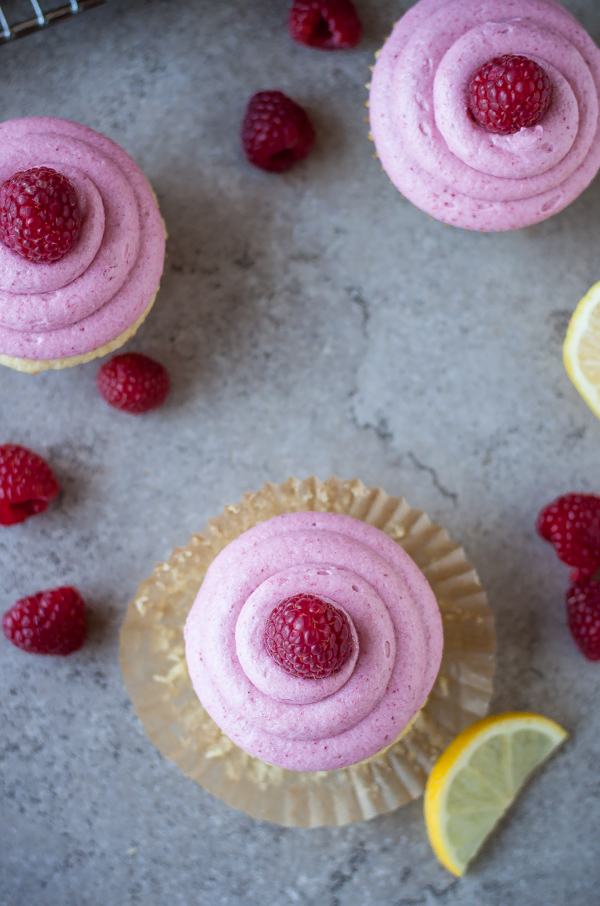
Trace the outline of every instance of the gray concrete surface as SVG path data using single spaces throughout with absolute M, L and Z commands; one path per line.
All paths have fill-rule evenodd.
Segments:
M 101 10 L 0 50 L 1 117 L 47 114 L 78 120 L 113 137 L 137 159 L 156 189 L 170 234 L 165 275 L 156 309 L 130 346 L 162 359 L 173 375 L 173 394 L 164 409 L 137 419 L 107 408 L 95 391 L 96 364 L 33 378 L 4 369 L 0 375 L 0 440 L 22 443 L 46 455 L 61 480 L 63 494 L 45 515 L 0 533 L 0 607 L 4 611 L 20 596 L 65 582 L 78 585 L 90 603 L 90 643 L 68 659 L 37 658 L 0 643 L 0 904 L 38 906 L 192 906 L 422 906 L 593 906 L 600 901 L 599 668 L 579 656 L 566 633 L 563 599 L 568 574 L 534 533 L 535 514 L 553 495 L 570 490 L 598 491 L 599 423 L 573 389 L 561 365 L 561 343 L 571 310 L 600 273 L 600 181 L 567 210 L 542 225 L 508 235 L 476 235 L 445 227 L 412 208 L 384 178 L 365 137 L 364 85 L 372 55 L 408 1 L 357 0 L 367 30 L 359 50 L 329 56 L 291 45 L 284 27 L 287 0 L 117 0 Z M 354 476 L 406 497 L 448 528 L 477 566 L 497 619 L 499 654 L 493 711 L 523 708 L 545 713 L 567 726 L 573 738 L 527 789 L 466 877 L 456 882 L 437 864 L 426 840 L 420 802 L 380 819 L 342 829 L 293 830 L 256 822 L 211 797 L 156 752 L 133 713 L 118 666 L 118 633 L 127 602 L 151 568 L 224 506 L 266 481 L 310 474 Z M 269 176 L 247 166 L 238 147 L 238 126 L 250 92 L 280 86 L 309 109 L 320 137 L 312 157 L 285 176 Z M 600 8 L 594 0 L 568 0 L 567 5 L 599 41 Z

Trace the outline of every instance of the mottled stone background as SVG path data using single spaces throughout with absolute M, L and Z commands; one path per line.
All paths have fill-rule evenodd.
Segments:
M 129 347 L 160 358 L 171 370 L 174 391 L 166 407 L 139 419 L 109 409 L 95 393 L 96 364 L 33 378 L 4 369 L 0 375 L 0 440 L 28 445 L 49 458 L 64 492 L 46 515 L 0 533 L 0 609 L 22 596 L 61 583 L 77 584 L 90 604 L 91 626 L 88 646 L 66 660 L 34 658 L 0 641 L 0 902 L 9 906 L 97 906 L 193 904 L 212 906 L 433 906 L 590 906 L 598 902 L 600 818 L 600 666 L 585 662 L 567 636 L 563 600 L 568 574 L 534 533 L 535 514 L 553 495 L 570 490 L 599 491 L 599 424 L 571 385 L 561 365 L 561 343 L 571 310 L 600 273 L 600 181 L 563 213 L 538 226 L 503 236 L 470 234 L 435 223 L 400 197 L 379 169 L 364 121 L 368 65 L 407 0 L 356 0 L 366 26 L 359 50 L 329 55 L 292 45 L 285 30 L 287 0 L 117 0 L 104 8 L 0 50 L 1 117 L 49 114 L 82 122 L 115 138 L 141 164 L 157 192 L 170 235 L 164 280 L 155 310 Z M 494 711 L 523 708 L 542 712 L 566 725 L 573 737 L 523 794 L 466 878 L 457 883 L 438 865 L 427 843 L 419 802 L 381 819 L 343 829 L 293 830 L 256 822 L 212 798 L 157 753 L 131 709 L 118 666 L 118 636 L 127 601 L 154 565 L 228 503 L 269 480 L 312 474 L 363 478 L 425 510 L 463 544 L 480 574 L 497 620 L 499 649 Z M 307 107 L 319 133 L 312 157 L 285 176 L 272 176 L 250 168 L 239 151 L 238 128 L 250 92 L 278 86 Z M 600 7 L 595 0 L 566 0 L 569 8 L 600 41 Z

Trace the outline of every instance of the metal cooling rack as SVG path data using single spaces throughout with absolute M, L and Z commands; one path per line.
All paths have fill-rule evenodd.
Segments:
M 110 0 L 75 0 L 59 5 L 38 0 L 23 0 L 17 3 L 13 0 L 6 2 L 0 2 L 0 46 L 16 38 L 25 36 L 41 30 L 46 27 L 63 21 L 81 12 L 95 8 L 110 2 Z

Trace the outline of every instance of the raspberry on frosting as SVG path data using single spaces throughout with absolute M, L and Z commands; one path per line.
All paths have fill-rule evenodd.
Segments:
M 600 567 L 600 497 L 590 494 L 579 494 L 571 493 L 560 496 L 541 510 L 536 521 L 537 532 L 542 538 L 552 544 L 559 559 L 573 568 L 573 579 L 591 577 Z
M 265 645 L 270 655 L 286 672 L 299 677 L 321 679 L 333 675 L 346 664 L 352 653 L 352 639 L 348 618 L 340 609 L 312 594 L 298 594 L 281 602 L 271 613 L 265 628 Z
M 518 132 L 521 128 L 533 126 L 542 119 L 550 104 L 552 92 L 552 86 L 548 75 L 543 68 L 532 60 L 522 55 L 508 54 L 488 60 L 473 76 L 469 88 L 469 109 L 473 118 L 490 133 L 510 134 Z
M 58 261 L 71 250 L 78 238 L 81 230 L 82 218 L 74 186 L 68 178 L 50 167 L 36 167 L 13 175 L 0 186 L 0 239 L 7 247 L 30 261 L 47 263 Z

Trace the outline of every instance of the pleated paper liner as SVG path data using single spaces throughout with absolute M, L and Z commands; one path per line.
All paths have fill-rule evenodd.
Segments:
M 281 484 L 266 483 L 258 492 L 245 494 L 240 504 L 227 506 L 219 517 L 209 520 L 206 531 L 193 535 L 187 547 L 175 549 L 167 562 L 158 565 L 130 603 L 121 633 L 120 657 L 125 685 L 148 735 L 164 756 L 176 762 L 183 772 L 220 799 L 254 817 L 287 826 L 338 826 L 382 815 L 420 796 L 435 760 L 458 733 L 487 712 L 492 691 L 495 657 L 495 636 L 493 618 L 476 573 L 460 547 L 439 527 L 401 498 L 392 498 L 379 488 L 367 488 L 358 480 L 343 480 L 333 477 L 324 482 L 312 477 L 302 481 L 291 478 Z M 251 526 L 282 513 L 313 510 L 344 513 L 374 525 L 396 540 L 411 556 L 430 582 L 443 616 L 444 652 L 440 672 L 429 698 L 406 733 L 387 750 L 359 765 L 327 772 L 296 772 L 271 766 L 245 753 L 225 736 L 203 708 L 193 690 L 187 670 L 183 637 L 184 623 L 210 563 L 225 546 Z

